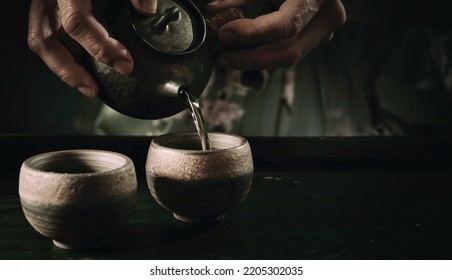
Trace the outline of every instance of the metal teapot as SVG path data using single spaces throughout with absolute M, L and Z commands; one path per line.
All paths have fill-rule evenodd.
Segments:
M 134 68 L 132 73 L 128 76 L 121 74 L 108 66 L 95 60 L 85 52 L 81 59 L 81 63 L 93 76 L 99 84 L 99 98 L 106 104 L 118 112 L 132 117 L 144 119 L 158 119 L 173 115 L 186 108 L 185 99 L 179 97 L 179 91 L 181 87 L 188 87 L 195 96 L 199 96 L 207 84 L 214 66 L 215 54 L 214 48 L 215 40 L 207 28 L 205 18 L 195 4 L 189 0 L 162 0 L 158 2 L 157 14 L 147 17 L 138 13 L 133 9 L 128 0 L 110 1 L 93 1 L 93 14 L 112 36 L 126 46 L 134 58 Z

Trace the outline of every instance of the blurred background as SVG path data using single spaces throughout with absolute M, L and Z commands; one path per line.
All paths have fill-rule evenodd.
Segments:
M 295 67 L 270 71 L 256 71 L 248 72 L 216 69 L 200 101 L 209 129 L 219 131 L 226 131 L 248 136 L 328 136 L 413 135 L 452 135 L 452 51 L 451 4 L 446 1 L 418 1 L 345 1 L 348 17 L 347 23 L 336 31 L 332 41 L 317 48 Z M 157 120 L 139 120 L 127 117 L 113 111 L 97 99 L 89 100 L 59 80 L 27 46 L 27 20 L 28 12 L 24 1 L 5 0 L 0 3 L 2 40 L 0 44 L 3 68 L 0 86 L 0 134 L 67 135 L 156 135 L 173 131 L 194 130 L 188 110 L 167 119 Z

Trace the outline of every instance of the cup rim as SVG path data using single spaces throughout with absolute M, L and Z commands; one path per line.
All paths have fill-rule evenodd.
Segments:
M 103 175 L 108 175 L 120 172 L 127 169 L 131 164 L 133 168 L 133 161 L 127 156 L 123 154 L 117 152 L 105 150 L 93 149 L 69 149 L 67 150 L 61 150 L 45 152 L 38 154 L 32 156 L 26 159 L 22 164 L 22 168 L 25 168 L 33 172 L 44 174 L 57 176 L 74 177 L 89 177 Z M 90 155 L 95 154 L 104 155 L 108 155 L 123 159 L 124 163 L 119 166 L 115 168 L 98 171 L 88 172 L 73 172 L 75 173 L 59 172 L 42 170 L 33 165 L 34 162 L 44 157 L 48 158 L 52 157 L 68 155 L 73 154 L 75 157 L 77 152 L 78 155 Z
M 214 153 L 229 151 L 240 149 L 244 147 L 249 144 L 248 140 L 242 136 L 230 133 L 222 132 L 208 132 L 208 136 L 215 135 L 220 135 L 232 137 L 239 139 L 241 142 L 239 145 L 227 148 L 221 149 L 206 150 L 182 149 L 170 147 L 166 146 L 168 145 L 164 145 L 159 141 L 166 139 L 164 138 L 187 136 L 191 137 L 194 136 L 199 137 L 197 132 L 191 131 L 185 132 L 176 132 L 168 133 L 156 136 L 152 139 L 151 144 L 152 146 L 161 148 L 173 151 L 182 151 L 185 153 L 199 154 Z

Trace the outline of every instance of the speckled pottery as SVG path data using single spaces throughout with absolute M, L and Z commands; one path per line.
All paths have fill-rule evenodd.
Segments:
M 172 212 L 176 219 L 186 222 L 210 222 L 222 219 L 227 211 L 245 199 L 251 187 L 254 169 L 250 146 L 247 140 L 239 136 L 221 133 L 208 133 L 212 150 L 202 151 L 200 144 L 200 139 L 197 133 L 187 132 L 162 135 L 153 139 L 150 146 L 146 163 L 146 173 L 147 181 L 151 194 L 158 203 Z
M 36 155 L 24 161 L 20 170 L 19 183 L 19 193 L 23 211 L 28 222 L 41 234 L 53 240 L 56 246 L 66 249 L 83 249 L 95 247 L 105 242 L 108 237 L 116 230 L 126 224 L 135 207 L 137 183 L 134 165 L 130 158 L 114 152 L 97 150 L 64 150 Z

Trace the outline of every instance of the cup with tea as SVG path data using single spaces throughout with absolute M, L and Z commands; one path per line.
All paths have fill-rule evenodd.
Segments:
M 208 136 L 211 149 L 206 150 L 201 147 L 199 135 L 195 132 L 177 132 L 156 137 L 151 141 L 146 162 L 146 177 L 149 189 L 154 199 L 162 206 L 171 211 L 176 219 L 186 222 L 209 222 L 221 220 L 229 210 L 243 201 L 250 190 L 252 182 L 254 169 L 251 149 L 247 140 L 240 136 L 224 133 L 209 133 Z

